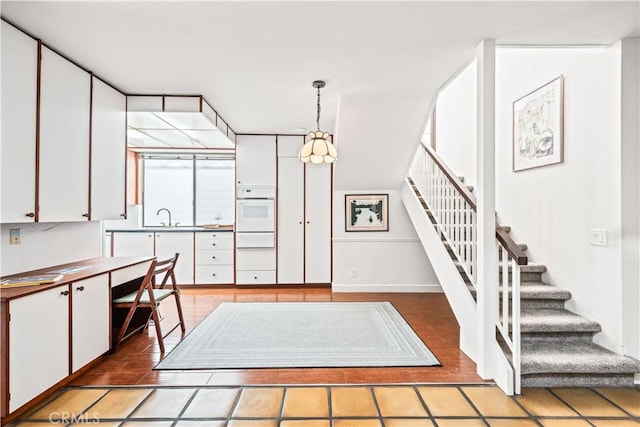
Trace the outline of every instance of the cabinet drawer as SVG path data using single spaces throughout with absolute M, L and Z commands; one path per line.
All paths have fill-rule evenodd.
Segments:
M 232 265 L 219 266 L 197 265 L 195 272 L 195 284 L 230 284 L 234 283 L 234 270 Z
M 256 284 L 275 284 L 276 280 L 276 275 L 275 270 L 241 270 L 236 272 L 236 284 L 242 285 L 243 284 L 247 285 Z
M 226 233 L 230 236 L 219 236 L 223 233 L 219 233 L 215 237 L 207 233 L 196 233 L 196 249 L 234 249 L 234 244 L 233 233 Z
M 238 249 L 236 252 L 236 266 L 238 270 L 275 270 L 276 266 L 276 256 L 275 249 L 271 248 L 250 248 L 246 249 Z
M 234 261 L 233 256 L 233 250 L 204 249 L 196 250 L 196 256 L 195 265 L 233 265 Z
M 144 262 L 136 265 L 121 269 L 111 272 L 111 288 L 127 282 L 134 279 L 145 276 L 149 268 L 151 261 L 147 262 Z

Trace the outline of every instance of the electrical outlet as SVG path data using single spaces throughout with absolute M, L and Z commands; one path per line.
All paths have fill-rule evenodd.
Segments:
M 353 268 L 350 268 L 349 271 L 349 277 L 352 278 L 356 278 L 357 276 L 357 269 Z
M 20 238 L 20 228 L 15 228 L 17 229 L 10 229 L 10 244 L 19 244 L 21 243 Z
M 607 244 L 607 234 L 606 230 L 602 229 L 591 229 L 589 230 L 590 234 L 590 241 L 591 245 L 602 246 L 606 246 Z

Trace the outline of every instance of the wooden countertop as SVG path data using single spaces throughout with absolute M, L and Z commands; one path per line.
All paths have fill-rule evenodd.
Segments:
M 1 279 L 16 278 L 27 276 L 34 276 L 54 273 L 63 270 L 71 269 L 75 267 L 79 267 L 79 271 L 71 271 L 67 273 L 63 273 L 63 278 L 56 282 L 47 284 L 42 284 L 11 288 L 0 289 L 0 302 L 2 302 L 71 283 L 77 281 L 142 263 L 155 259 L 155 257 L 101 257 L 77 261 L 19 273 L 2 277 Z

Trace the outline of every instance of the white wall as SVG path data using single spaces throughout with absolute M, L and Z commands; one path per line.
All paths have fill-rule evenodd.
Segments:
M 333 271 L 333 290 L 339 292 L 441 292 L 441 288 L 402 202 L 399 190 L 375 190 L 369 191 L 334 191 Z M 358 193 L 389 194 L 389 232 L 345 232 L 345 194 L 359 194 Z M 355 270 L 357 277 L 350 277 L 351 270 Z
M 90 258 L 100 257 L 102 253 L 102 231 L 100 222 L 96 221 L 91 222 L 67 223 L 8 224 L 1 224 L 1 249 L 0 275 L 7 275 Z M 20 228 L 21 244 L 10 244 L 9 232 L 13 228 Z
M 504 48 L 497 51 L 496 136 L 496 174 L 497 210 L 501 223 L 511 225 L 514 239 L 529 244 L 528 254 L 532 261 L 548 265 L 549 271 L 544 277 L 547 281 L 570 291 L 573 297 L 566 307 L 600 323 L 604 331 L 595 337 L 595 341 L 617 352 L 622 352 L 621 279 L 621 216 L 620 71 L 619 48 L 582 48 L 530 49 Z M 512 173 L 512 102 L 562 74 L 564 77 L 564 163 Z M 590 245 L 591 228 L 607 230 L 607 246 Z
M 621 76 L 622 80 L 621 101 L 622 108 L 621 127 L 621 145 L 622 213 L 622 294 L 623 328 L 622 333 L 625 353 L 640 359 L 640 212 L 640 39 L 625 39 L 618 43 L 621 55 Z
M 334 135 L 334 139 L 339 159 L 334 168 L 334 190 L 355 190 L 366 191 L 370 189 L 385 189 L 398 190 L 403 182 L 423 133 L 431 101 L 431 94 L 417 90 L 412 92 L 359 94 L 349 94 L 341 97 Z
M 475 186 L 476 180 L 477 111 L 477 61 L 473 60 L 470 64 L 461 71 L 438 95 L 436 109 L 435 131 L 436 135 L 436 151 L 440 157 L 457 176 L 464 176 L 465 184 Z
M 333 216 L 333 291 L 384 291 L 403 292 L 440 291 L 439 284 L 401 200 L 400 189 L 415 153 L 425 126 L 431 99 L 429 94 L 417 91 L 397 93 L 351 94 L 343 96 L 340 100 L 334 138 L 339 156 L 334 171 Z M 364 194 L 389 193 L 389 232 L 345 232 L 345 194 Z M 350 270 L 356 270 L 356 277 L 349 277 Z

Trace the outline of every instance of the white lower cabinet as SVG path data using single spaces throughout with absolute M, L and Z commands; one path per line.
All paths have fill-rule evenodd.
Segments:
M 14 411 L 68 376 L 108 351 L 110 347 L 109 338 L 110 327 L 109 274 L 97 276 L 11 300 L 8 305 L 9 317 L 9 412 Z
M 189 232 L 155 232 L 155 256 L 160 260 L 164 260 L 173 257 L 176 252 L 180 254 L 174 271 L 175 271 L 176 280 L 178 284 L 194 284 L 193 269 L 193 254 L 194 240 L 193 233 Z
M 197 243 L 197 238 L 200 234 L 209 235 L 207 232 L 179 231 L 113 231 L 107 233 L 105 238 L 110 239 L 112 234 L 112 248 L 111 252 L 113 256 L 155 256 L 159 260 L 170 258 L 176 253 L 180 253 L 175 271 L 177 283 L 181 285 L 194 284 L 194 234 Z M 233 247 L 233 233 L 217 233 L 226 234 L 230 237 L 231 247 Z M 210 283 L 208 282 L 198 282 L 196 275 L 195 283 Z M 229 262 L 233 265 L 233 259 Z M 223 283 L 234 283 L 232 281 Z
M 234 234 L 230 232 L 199 232 L 195 234 L 195 284 L 234 284 Z
M 9 312 L 10 316 L 9 327 L 9 413 L 15 410 L 69 375 L 69 295 L 68 286 L 62 286 L 9 301 Z
M 113 232 L 112 249 L 112 253 L 114 257 L 149 256 L 154 256 L 155 252 L 154 245 L 154 232 Z
M 71 316 L 72 334 L 72 373 L 78 370 L 109 350 L 110 346 L 109 337 L 110 326 L 109 281 L 108 274 L 98 276 L 75 282 L 71 284 L 72 310 Z
M 276 284 L 276 256 L 274 248 L 241 248 L 236 250 L 236 266 L 237 270 L 236 275 L 236 283 L 239 285 L 264 284 Z

